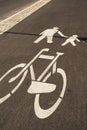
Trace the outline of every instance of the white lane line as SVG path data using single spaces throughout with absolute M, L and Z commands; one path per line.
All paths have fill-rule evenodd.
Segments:
M 36 2 L 30 6 L 26 8 L 21 11 L 20 11 L 15 14 L 0 22 L 0 34 L 2 34 L 7 31 L 20 22 L 26 18 L 39 9 L 51 1 L 52 0 L 40 0 Z

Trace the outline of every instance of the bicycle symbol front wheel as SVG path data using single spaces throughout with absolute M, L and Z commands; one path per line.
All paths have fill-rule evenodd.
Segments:
M 4 96 L 0 97 L 0 104 L 1 104 L 11 97 L 11 95 L 15 93 L 23 82 L 28 72 L 28 70 L 26 70 L 23 74 L 20 80 L 17 84 L 14 88 L 12 88 L 14 89 L 9 92 Z M 0 83 L 5 81 L 3 81 L 8 75 L 9 77 L 9 74 L 15 71 L 15 70 L 23 68 L 26 64 L 24 63 L 20 63 L 22 64 L 19 64 L 7 71 L 0 79 Z M 10 80 L 8 82 L 10 85 Z M 5 87 L 7 87 L 6 85 Z
M 57 100 L 53 106 L 45 110 L 46 109 L 41 108 L 40 103 L 40 94 L 36 94 L 35 98 L 34 107 L 35 113 L 38 118 L 43 119 L 44 119 L 48 117 L 52 114 L 53 114 L 60 104 L 61 103 L 65 93 L 66 88 L 67 80 L 66 74 L 63 69 L 59 68 L 57 70 L 57 74 L 60 74 L 62 76 L 63 82 L 63 86 L 60 94 Z

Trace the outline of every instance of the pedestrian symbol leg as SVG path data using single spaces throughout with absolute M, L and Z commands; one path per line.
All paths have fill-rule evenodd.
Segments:
M 51 36 L 47 36 L 47 43 L 53 43 L 53 37 Z
M 38 43 L 46 37 L 46 36 L 43 35 L 41 36 L 37 39 L 33 42 L 35 43 Z
M 72 45 L 75 46 L 76 46 L 75 42 L 71 42 Z
M 62 46 L 64 46 L 70 42 L 67 40 L 63 43 L 62 42 Z

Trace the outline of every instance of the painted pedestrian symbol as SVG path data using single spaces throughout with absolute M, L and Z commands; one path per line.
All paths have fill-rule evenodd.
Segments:
M 67 36 L 66 36 L 61 32 L 60 32 L 58 27 L 54 27 L 51 29 L 47 29 L 41 33 L 40 34 L 41 36 L 34 41 L 34 43 L 38 43 L 45 38 L 47 38 L 47 43 L 53 43 L 53 36 L 57 33 L 61 36 L 67 38 Z
M 64 70 L 61 68 L 57 68 L 57 63 L 60 56 L 64 55 L 64 53 L 58 52 L 56 52 L 56 56 L 54 56 L 42 54 L 43 52 L 47 52 L 50 50 L 47 48 L 43 49 L 28 63 L 29 64 L 23 63 L 19 64 L 12 68 L 8 71 L 0 78 L 0 82 L 2 82 L 10 73 L 15 71 L 16 69 L 20 68 L 21 70 L 17 75 L 9 79 L 8 82 L 10 84 L 17 80 L 20 76 L 21 77 L 18 83 L 13 90 L 12 90 L 7 94 L 1 98 L 0 99 L 0 104 L 1 104 L 11 97 L 18 89 L 24 81 L 28 73 L 28 71 L 30 71 L 31 79 L 31 84 L 28 89 L 27 91 L 29 94 L 33 94 L 35 95 L 34 106 L 34 110 L 37 117 L 41 119 L 44 119 L 48 117 L 52 114 L 54 113 L 54 112 L 58 107 L 62 101 L 63 98 L 66 90 L 67 80 L 66 74 Z M 43 92 L 44 95 L 44 93 L 48 93 L 48 94 L 56 90 L 56 84 L 50 83 L 47 82 L 48 79 L 54 74 L 56 74 L 54 73 L 60 74 L 62 78 L 63 83 L 62 85 L 62 89 L 58 98 L 55 103 L 51 107 L 47 109 L 43 109 L 40 104 L 40 96 Z M 37 58 L 45 60 L 49 60 L 51 61 L 48 66 L 47 66 L 43 72 L 42 71 L 38 78 L 37 79 L 34 71 L 35 69 L 34 70 L 34 65 L 33 65 L 35 61 Z
M 78 42 L 80 42 L 79 38 L 78 40 L 78 35 L 74 35 L 70 37 L 63 43 L 62 42 L 62 46 L 64 46 L 68 44 L 69 43 L 70 43 L 74 46 L 76 46 L 75 40 Z

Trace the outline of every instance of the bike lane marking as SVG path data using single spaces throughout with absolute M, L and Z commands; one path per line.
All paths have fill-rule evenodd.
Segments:
M 31 84 L 28 89 L 27 92 L 30 94 L 35 94 L 34 107 L 35 114 L 38 118 L 43 119 L 47 118 L 48 117 L 52 114 L 53 114 L 56 109 L 57 109 L 61 102 L 65 93 L 67 83 L 67 79 L 66 74 L 64 70 L 60 68 L 56 68 L 57 66 L 56 67 L 57 61 L 57 59 L 65 53 L 57 52 L 56 51 L 56 56 L 47 55 L 46 53 L 46 55 L 42 55 L 42 51 L 43 53 L 44 51 L 48 52 L 49 50 L 49 48 L 45 48 L 41 50 L 28 64 L 24 63 L 19 64 L 13 67 L 9 70 L 0 78 L 0 82 L 7 76 L 12 72 L 17 69 L 19 68 L 23 69 L 16 75 L 16 77 L 9 78 L 11 79 L 9 80 L 8 81 L 9 84 L 14 81 L 21 75 L 18 74 L 22 74 L 22 76 L 20 80 L 13 90 L 7 94 L 3 97 L 0 98 L 0 104 L 1 104 L 11 97 L 18 89 L 21 85 L 25 79 L 27 75 L 28 71 L 28 67 L 29 67 L 31 75 L 31 80 Z M 51 77 L 53 73 L 57 73 L 61 75 L 63 80 L 63 85 L 62 90 L 59 96 L 59 97 L 52 107 L 51 107 L 47 109 L 46 110 L 40 107 L 39 98 L 40 98 L 40 94 L 43 93 L 49 93 L 53 92 L 56 88 L 56 84 L 51 83 L 47 82 L 46 81 Z M 50 63 L 39 77 L 40 78 L 35 79 L 35 76 L 33 65 L 34 61 L 38 58 L 41 58 L 40 56 L 42 56 L 42 58 L 42 59 L 51 60 L 52 60 L 51 63 Z M 49 70 L 51 67 L 52 69 L 46 76 L 46 74 Z M 32 80 L 33 79 L 34 77 L 34 80 Z M 39 109 L 39 113 L 38 111 Z M 23 73 L 20 73 L 21 72 Z
M 10 29 L 23 20 L 38 10 L 42 7 L 46 5 L 48 3 L 52 1 L 50 0 L 40 0 L 36 2 L 30 6 L 26 8 L 21 11 L 19 11 L 19 12 L 15 14 L 0 22 L 0 35 L 2 35 L 2 34 Z

